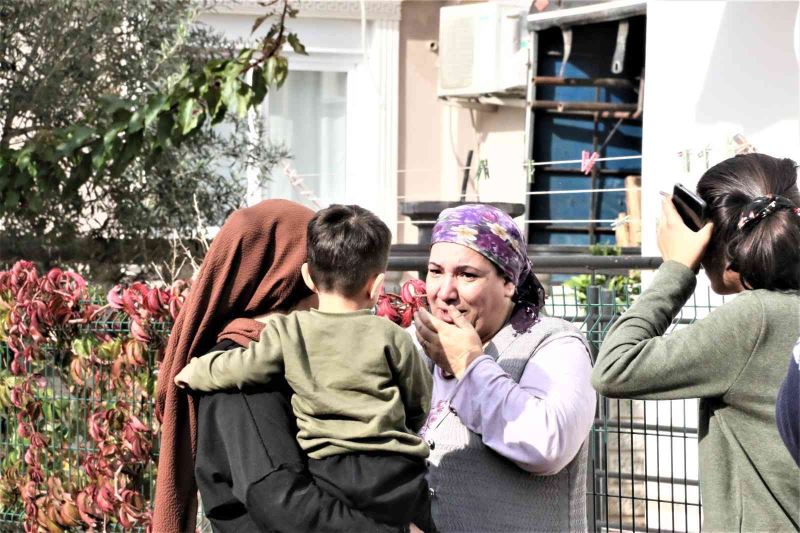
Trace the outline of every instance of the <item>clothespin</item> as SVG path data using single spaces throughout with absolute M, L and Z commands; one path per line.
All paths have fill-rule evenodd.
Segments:
M 480 180 L 483 173 L 485 173 L 485 179 L 489 180 L 489 176 L 488 161 L 485 159 L 480 159 L 478 167 L 476 174 L 475 180 L 476 182 Z
M 527 182 L 529 185 L 533 183 L 534 173 L 535 173 L 534 160 L 530 159 L 528 159 L 525 163 L 527 174 Z
M 702 149 L 698 151 L 697 156 L 699 158 L 700 158 L 704 159 L 705 169 L 708 170 L 709 166 L 709 160 L 710 146 L 707 145 Z
M 752 144 L 751 145 L 743 134 L 737 134 L 733 136 L 733 140 L 736 144 L 735 151 L 736 155 L 743 154 L 756 153 L 757 151 L 755 147 Z
M 684 159 L 685 165 L 685 172 L 688 173 L 690 172 L 690 151 L 691 150 L 688 149 L 677 152 L 677 156 Z
M 599 157 L 599 153 L 595 152 L 590 153 L 584 150 L 581 154 L 581 170 L 585 175 L 589 175 L 595 163 Z
M 544 11 L 547 7 L 549 4 L 549 0 L 535 0 L 533 4 L 533 7 L 539 12 Z
M 611 229 L 615 229 L 620 226 L 631 223 L 630 215 L 625 215 L 621 218 L 616 220 L 611 223 Z

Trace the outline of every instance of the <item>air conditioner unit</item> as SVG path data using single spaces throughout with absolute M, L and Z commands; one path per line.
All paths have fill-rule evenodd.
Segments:
M 439 48 L 439 73 L 438 96 L 474 96 L 493 93 L 506 93 L 513 89 L 523 89 L 526 85 L 528 52 L 527 47 L 527 33 L 522 34 L 526 12 L 516 5 L 499 2 L 487 2 L 474 4 L 444 7 L 440 9 Z

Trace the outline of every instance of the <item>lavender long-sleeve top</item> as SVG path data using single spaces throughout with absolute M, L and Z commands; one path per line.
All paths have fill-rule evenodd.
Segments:
M 550 338 L 539 346 L 529 361 L 518 384 L 487 354 L 472 361 L 461 379 L 445 378 L 440 368 L 434 367 L 433 395 L 429 417 L 421 432 L 423 439 L 426 427 L 435 425 L 436 419 L 448 410 L 454 411 L 466 427 L 481 437 L 484 444 L 525 470 L 540 475 L 552 475 L 558 473 L 575 457 L 592 426 L 597 396 L 590 383 L 591 361 L 585 343 L 570 334 L 561 334 Z M 409 329 L 416 343 L 413 327 Z

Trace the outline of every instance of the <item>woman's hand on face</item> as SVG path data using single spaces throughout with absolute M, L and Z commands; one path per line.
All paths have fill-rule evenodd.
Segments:
M 662 213 L 658 220 L 657 227 L 657 241 L 664 262 L 672 260 L 683 264 L 695 272 L 699 269 L 701 259 L 712 236 L 713 225 L 710 221 L 696 233 L 685 225 L 680 215 L 672 203 L 672 196 L 665 193 L 662 202 Z
M 482 344 L 479 336 L 473 325 L 452 305 L 448 307 L 449 316 L 453 319 L 453 324 L 442 321 L 423 309 L 419 310 L 415 316 L 415 322 L 418 339 L 428 355 L 440 368 L 453 374 L 460 379 L 473 360 L 482 355 Z
M 447 374 L 453 374 L 447 359 L 444 354 L 444 350 L 439 337 L 438 332 L 431 319 L 434 318 L 430 313 L 423 309 L 419 309 L 414 315 L 414 320 L 416 336 L 426 355 Z M 424 316 L 421 314 L 424 310 Z

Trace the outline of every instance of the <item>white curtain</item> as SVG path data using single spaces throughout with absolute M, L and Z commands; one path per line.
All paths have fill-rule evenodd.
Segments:
M 323 205 L 343 202 L 346 196 L 345 186 L 346 160 L 346 124 L 347 74 L 343 72 L 291 71 L 283 87 L 268 94 L 267 131 L 271 142 L 282 143 L 288 148 L 293 156 L 291 163 L 300 175 L 311 174 L 302 177 L 307 187 L 313 191 Z M 273 171 L 272 178 L 263 191 L 265 198 L 283 198 L 305 203 L 304 199 L 289 182 L 282 169 L 278 168 Z

